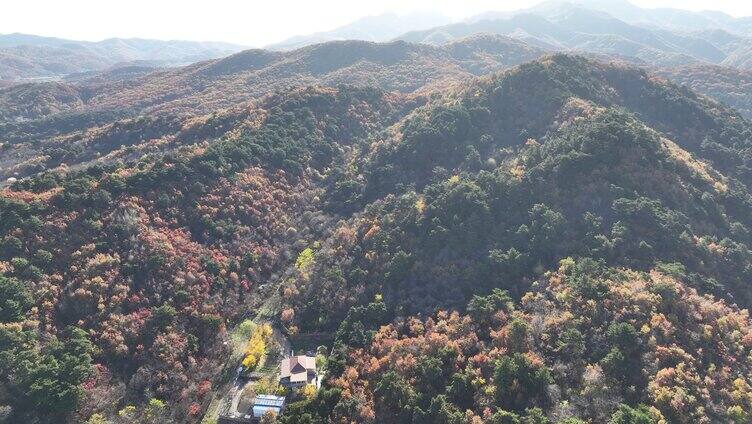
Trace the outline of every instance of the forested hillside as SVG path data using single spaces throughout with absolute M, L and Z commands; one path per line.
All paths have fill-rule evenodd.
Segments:
M 656 73 L 681 85 L 685 85 L 695 91 L 715 99 L 735 109 L 747 119 L 752 119 L 752 71 L 735 69 L 729 67 L 701 65 L 695 66 L 672 67 L 659 69 Z
M 721 150 L 736 151 L 740 158 L 749 154 L 750 124 L 739 117 L 635 69 L 602 65 L 575 57 L 557 55 L 472 84 L 460 97 L 446 97 L 413 113 L 392 138 L 371 145 L 344 169 L 358 170 L 358 176 L 340 171 L 328 186 L 327 207 L 344 216 L 365 207 L 338 228 L 316 253 L 310 265 L 282 289 L 287 307 L 279 316 L 291 332 L 336 331 L 328 388 L 315 399 L 297 405 L 284 422 L 580 422 L 745 422 L 749 417 L 749 319 L 745 309 L 751 302 L 748 276 L 752 267 L 748 162 L 733 165 L 714 156 Z
M 0 191 L 0 403 L 7 422 L 201 422 L 214 393 L 238 364 L 228 362 L 232 328 L 247 317 L 266 315 L 287 335 L 330 334 L 322 389 L 289 405 L 281 423 L 365 422 L 382 423 L 633 423 L 746 422 L 752 419 L 752 325 L 746 310 L 752 303 L 752 194 L 752 124 L 737 111 L 635 66 L 565 54 L 551 55 L 522 42 L 496 36 L 480 36 L 437 47 L 404 43 L 333 42 L 287 53 L 252 50 L 220 60 L 104 83 L 96 92 L 64 84 L 12 87 L 3 93 L 18 113 L 35 114 L 28 122 L 6 121 L 0 165 L 20 174 Z
M 14 407 L 10 417 L 25 422 L 58 420 L 77 410 L 84 419 L 94 411 L 112 416 L 129 404 L 138 405 L 135 416 L 161 423 L 166 414 L 180 421 L 198 421 L 223 364 L 227 325 L 248 314 L 263 298 L 258 294 L 259 286 L 275 279 L 291 258 L 310 241 L 325 237 L 333 219 L 321 212 L 317 186 L 322 174 L 356 140 L 362 140 L 375 128 L 386 127 L 405 112 L 402 105 L 377 91 L 349 89 L 343 91 L 310 89 L 271 99 L 252 115 L 237 117 L 232 130 L 220 141 L 188 148 L 164 157 L 147 157 L 126 166 L 96 167 L 65 174 L 51 173 L 25 180 L 2 192 L 1 213 L 3 292 L 9 294 L 3 307 L 2 362 L 5 387 L 3 403 Z M 154 398 L 170 406 L 157 417 L 146 406 Z M 72 340 L 73 335 L 81 340 L 70 346 L 49 344 L 54 339 Z M 76 365 L 61 364 L 59 356 Z

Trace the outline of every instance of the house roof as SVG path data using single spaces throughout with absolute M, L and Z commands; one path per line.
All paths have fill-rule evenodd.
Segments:
M 282 361 L 281 366 L 280 379 L 289 378 L 291 382 L 295 383 L 306 382 L 309 380 L 308 375 L 310 373 L 316 374 L 316 366 L 314 357 L 302 355 L 286 358 Z
M 254 402 L 254 406 L 263 406 L 280 407 L 284 406 L 285 398 L 281 396 L 267 395 L 260 394 L 255 397 Z

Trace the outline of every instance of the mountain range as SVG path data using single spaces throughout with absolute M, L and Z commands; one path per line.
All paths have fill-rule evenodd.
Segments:
M 411 32 L 421 32 L 422 40 L 436 43 L 447 41 L 446 37 L 455 38 L 488 31 L 513 35 L 516 31 L 520 37 L 530 36 L 529 32 L 550 41 L 552 46 L 573 48 L 573 31 L 579 35 L 608 35 L 624 37 L 629 41 L 641 44 L 651 38 L 665 36 L 669 44 L 676 43 L 678 47 L 694 43 L 701 49 L 702 40 L 711 42 L 728 54 L 730 46 L 735 47 L 749 44 L 747 37 L 752 36 L 752 17 L 736 18 L 721 12 L 711 11 L 696 12 L 670 8 L 642 8 L 634 5 L 627 0 L 549 0 L 530 8 L 504 12 L 485 12 L 459 22 L 449 23 L 450 19 L 441 15 L 428 13 L 414 13 L 402 17 L 392 14 L 363 18 L 333 30 L 310 35 L 298 35 L 284 41 L 266 46 L 272 50 L 289 50 L 323 42 L 347 39 L 380 42 L 402 39 L 419 40 Z M 525 19 L 531 20 L 529 14 L 552 22 L 530 21 L 526 23 L 532 27 L 525 27 Z M 663 48 L 667 47 L 650 39 L 649 46 Z M 560 24 L 565 28 L 544 28 L 557 26 L 551 24 Z M 496 22 L 497 28 L 491 28 L 492 24 L 484 21 Z M 509 30 L 508 25 L 520 25 Z M 500 23 L 496 21 L 516 21 L 516 22 Z M 582 25 L 583 20 L 587 20 L 587 25 Z
M 225 109 L 250 105 L 273 93 L 308 85 L 337 86 L 343 84 L 383 89 L 417 96 L 434 91 L 437 87 L 458 85 L 474 77 L 505 69 L 542 56 L 558 49 L 546 49 L 507 36 L 478 34 L 436 46 L 404 42 L 376 43 L 357 41 L 330 42 L 287 52 L 248 50 L 227 57 L 176 68 L 157 70 L 142 66 L 123 67 L 57 82 L 22 84 L 0 89 L 0 125 L 6 142 L 15 144 L 14 155 L 3 157 L 0 175 L 5 178 L 22 176 L 62 164 L 73 165 L 94 159 L 96 154 L 107 155 L 135 142 L 111 135 L 112 123 L 129 126 L 144 119 L 157 120 L 162 128 L 150 137 L 163 137 L 173 134 L 189 117 L 215 114 Z M 748 118 L 752 109 L 752 99 L 748 93 L 749 71 L 715 65 L 690 63 L 682 66 L 658 66 L 629 56 L 594 54 L 595 58 L 618 61 L 644 67 L 657 74 L 690 87 L 738 110 Z M 45 155 L 50 149 L 58 153 Z M 46 161 L 32 160 L 42 156 Z M 102 130 L 92 132 L 93 126 Z
M 602 12 L 628 23 L 651 28 L 659 28 L 687 32 L 719 29 L 728 32 L 740 35 L 749 35 L 752 28 L 752 17 L 735 18 L 725 13 L 716 11 L 703 11 L 697 12 L 674 8 L 643 8 L 635 5 L 626 0 L 549 0 L 527 9 L 510 12 L 488 12 L 477 15 L 467 20 L 471 22 L 508 18 L 516 14 L 526 13 L 551 18 L 570 8 L 575 7 Z
M 167 41 L 140 39 L 109 39 L 97 42 L 78 41 L 16 33 L 12 34 L 0 35 L 0 80 L 12 80 L 36 78 L 58 78 L 72 74 L 100 71 L 125 64 L 148 64 L 153 67 L 176 66 L 225 56 L 243 49 L 243 47 L 227 43 L 211 42 Z
M 377 42 L 401 40 L 438 45 L 479 33 L 499 34 L 519 39 L 546 50 L 579 51 L 628 56 L 666 66 L 707 63 L 749 69 L 752 24 L 748 18 L 734 18 L 718 12 L 691 12 L 674 9 L 646 9 L 637 7 L 624 0 L 594 1 L 570 1 L 553 0 L 531 8 L 510 12 L 487 12 L 458 23 L 450 23 L 450 19 L 437 13 L 419 12 L 401 16 L 391 13 L 363 18 L 333 30 L 305 36 L 296 36 L 268 46 L 270 51 L 288 51 L 329 41 L 358 40 Z M 0 86 L 33 78 L 57 79 L 75 74 L 101 71 L 125 66 L 160 67 L 180 65 L 222 57 L 242 50 L 241 46 L 225 43 L 212 43 L 131 39 L 111 39 L 98 42 L 85 42 L 21 34 L 0 35 Z
M 577 51 L 619 55 L 633 57 L 655 65 L 670 66 L 692 63 L 708 63 L 741 68 L 745 68 L 751 39 L 746 36 L 735 34 L 718 29 L 689 32 L 678 32 L 665 29 L 651 28 L 630 24 L 605 13 L 577 6 L 565 5 L 555 9 L 543 9 L 546 13 L 527 12 L 466 23 L 461 23 L 404 34 L 399 39 L 418 43 L 439 44 L 478 33 L 492 33 L 513 37 L 541 47 L 565 51 Z

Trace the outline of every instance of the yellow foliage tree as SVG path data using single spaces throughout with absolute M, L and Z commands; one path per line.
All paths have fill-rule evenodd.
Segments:
M 109 424 L 109 423 L 103 415 L 98 413 L 94 413 L 86 422 L 86 424 Z
M 137 410 L 135 406 L 133 405 L 127 405 L 122 409 L 118 412 L 118 416 L 124 419 L 128 420 L 134 418 Z
M 307 248 L 300 252 L 295 265 L 297 270 L 306 278 L 308 277 L 310 269 L 314 262 L 314 252 L 312 248 Z
M 265 352 L 267 347 L 266 345 L 268 340 L 272 334 L 272 327 L 268 324 L 263 324 L 254 328 L 249 339 L 242 365 L 247 370 L 255 369 Z
M 303 397 L 310 400 L 314 397 L 315 397 L 316 393 L 317 390 L 315 385 L 311 384 L 307 384 L 302 388 L 301 393 Z

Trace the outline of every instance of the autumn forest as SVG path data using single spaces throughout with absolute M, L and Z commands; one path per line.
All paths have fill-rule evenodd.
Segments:
M 595 7 L 557 5 L 410 32 L 379 41 L 317 39 L 297 48 L 238 50 L 228 45 L 202 45 L 201 56 L 185 66 L 181 61 L 197 46 L 183 45 L 168 58 L 181 64 L 123 63 L 92 46 L 8 47 L 0 42 L 0 67 L 41 60 L 54 48 L 99 60 L 99 67 L 42 81 L 0 79 L 0 214 L 0 423 L 250 423 L 259 399 L 284 399 L 284 409 L 254 417 L 258 422 L 286 424 L 362 423 L 529 424 L 752 423 L 752 148 L 752 67 L 745 60 L 752 34 L 748 20 L 691 12 L 667 20 L 658 9 L 640 9 L 640 21 Z M 295 387 L 280 379 L 280 365 L 292 354 L 311 358 L 316 383 Z

